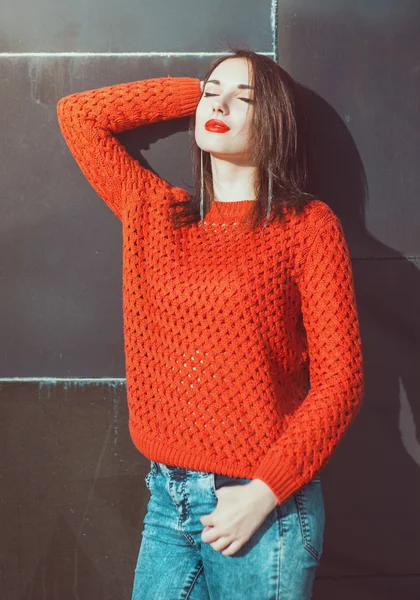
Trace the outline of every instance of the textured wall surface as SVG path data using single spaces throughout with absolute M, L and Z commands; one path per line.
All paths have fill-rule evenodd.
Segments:
M 213 59 L 222 53 L 219 42 L 241 43 L 278 61 L 303 87 L 310 101 L 315 152 L 314 189 L 341 218 L 351 250 L 364 350 L 366 384 L 364 407 L 323 475 L 326 518 L 324 553 L 314 586 L 314 600 L 412 600 L 420 598 L 420 518 L 420 269 L 420 174 L 419 46 L 420 4 L 415 0 L 282 0 L 205 2 L 201 0 L 72 3 L 22 0 L 2 7 L 0 38 L 0 161 L 1 201 L 0 390 L 1 564 L 0 597 L 5 600 L 120 600 L 129 599 L 148 493 L 143 481 L 150 464 L 133 447 L 127 429 L 121 291 L 121 224 L 85 180 L 59 132 L 55 104 L 63 95 L 125 81 L 170 75 L 202 77 Z M 135 158 L 174 185 L 191 189 L 187 118 L 142 128 L 119 136 Z

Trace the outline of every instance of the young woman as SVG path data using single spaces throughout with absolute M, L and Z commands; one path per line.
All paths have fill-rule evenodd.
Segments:
M 203 81 L 189 77 L 147 79 L 69 95 L 58 102 L 59 123 L 67 144 L 87 179 L 123 224 L 123 302 L 129 430 L 134 444 L 152 463 L 146 481 L 150 494 L 134 579 L 132 600 L 310 599 L 315 572 L 322 555 L 325 514 L 319 473 L 330 459 L 361 406 L 364 386 L 362 352 L 350 256 L 339 217 L 321 200 L 305 191 L 307 184 L 307 150 L 303 102 L 293 78 L 269 58 L 246 49 L 235 49 L 212 64 Z M 147 124 L 190 115 L 195 188 L 193 195 L 168 183 L 133 159 L 116 137 L 117 133 Z

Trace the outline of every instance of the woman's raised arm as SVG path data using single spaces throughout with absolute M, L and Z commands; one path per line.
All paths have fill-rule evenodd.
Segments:
M 199 79 L 184 77 L 168 77 L 156 78 L 123 83 L 68 95 L 59 100 L 57 107 L 58 120 L 61 131 L 70 150 L 83 173 L 96 191 L 121 221 L 126 193 L 137 189 L 140 194 L 144 191 L 150 194 L 170 185 L 133 159 L 114 135 L 140 126 L 193 114 L 201 95 L 201 85 Z

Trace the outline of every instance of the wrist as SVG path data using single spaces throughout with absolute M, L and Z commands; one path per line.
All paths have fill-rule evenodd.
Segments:
M 252 480 L 248 485 L 249 485 L 253 495 L 254 495 L 258 506 L 262 504 L 265 508 L 268 514 L 270 512 L 278 505 L 278 501 L 276 496 L 272 489 L 263 481 L 257 478 Z

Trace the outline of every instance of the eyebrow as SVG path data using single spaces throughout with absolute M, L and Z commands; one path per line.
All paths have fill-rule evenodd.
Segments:
M 239 84 L 237 87 L 240 89 L 254 89 L 254 87 L 249 85 L 243 84 Z M 220 80 L 214 79 L 210 80 L 207 80 L 206 84 L 207 83 L 214 83 L 218 85 L 220 85 Z

